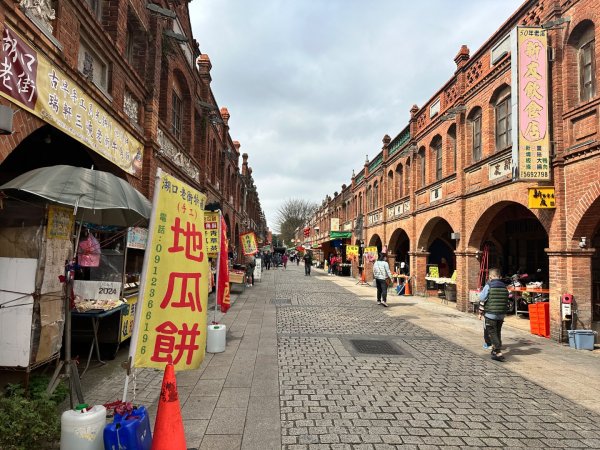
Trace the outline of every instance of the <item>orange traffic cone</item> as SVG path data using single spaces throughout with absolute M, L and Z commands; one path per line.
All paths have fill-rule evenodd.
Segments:
M 174 367 L 172 364 L 168 364 L 165 369 L 161 390 L 151 450 L 187 450 L 183 424 L 175 376 Z
M 412 293 L 410 283 L 410 277 L 409 277 L 405 279 L 405 286 L 404 295 L 407 296 L 412 296 Z

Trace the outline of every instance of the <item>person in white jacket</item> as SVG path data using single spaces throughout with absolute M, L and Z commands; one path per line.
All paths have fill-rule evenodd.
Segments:
M 378 260 L 373 265 L 373 274 L 376 282 L 377 292 L 377 303 L 387 307 L 387 287 L 388 289 L 387 278 L 391 279 L 392 274 L 391 273 L 388 262 L 386 260 L 386 253 L 381 253 Z

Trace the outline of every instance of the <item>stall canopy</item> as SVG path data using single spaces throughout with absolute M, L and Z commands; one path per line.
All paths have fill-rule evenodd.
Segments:
M 352 232 L 350 231 L 330 231 L 330 238 L 331 240 L 338 239 L 345 239 L 352 238 Z
M 50 201 L 74 207 L 78 219 L 98 224 L 120 226 L 131 226 L 144 222 L 149 218 L 151 210 L 151 203 L 139 192 L 124 180 L 107 172 L 100 171 L 65 165 L 43 167 L 27 172 L 0 186 L 0 190 L 4 191 L 9 195 L 21 196 L 25 193 L 46 199 Z

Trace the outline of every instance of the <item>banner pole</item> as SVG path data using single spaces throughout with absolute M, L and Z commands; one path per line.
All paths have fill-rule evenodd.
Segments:
M 222 244 L 221 241 L 222 239 L 221 210 L 218 210 L 218 227 L 219 245 L 219 249 L 217 253 L 216 266 L 217 264 L 216 272 L 216 276 L 215 305 L 213 323 L 216 323 L 216 318 L 218 305 L 219 295 L 219 288 L 220 268 L 221 248 Z M 221 302 L 224 301 L 222 297 Z
M 134 361 L 138 342 L 139 326 L 141 318 L 142 304 L 144 300 L 145 290 L 145 282 L 147 274 L 148 261 L 151 252 L 148 249 L 148 245 L 152 243 L 150 230 L 154 229 L 156 220 L 155 209 L 158 201 L 158 197 L 161 186 L 160 181 L 163 170 L 159 167 L 156 172 L 152 206 L 149 225 L 149 237 L 147 241 L 147 247 L 144 253 L 144 258 L 138 294 L 138 303 L 136 308 L 129 350 L 129 356 L 127 366 L 127 372 L 125 380 L 122 401 L 126 402 L 130 374 L 134 366 Z

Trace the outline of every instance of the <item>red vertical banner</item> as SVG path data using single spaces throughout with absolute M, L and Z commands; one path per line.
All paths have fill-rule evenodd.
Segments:
M 218 262 L 219 266 L 217 294 L 217 304 L 220 306 L 221 312 L 226 313 L 230 306 L 230 293 L 228 259 L 228 247 L 226 235 L 227 235 L 227 227 L 223 217 L 221 215 L 221 228 L 219 260 Z

